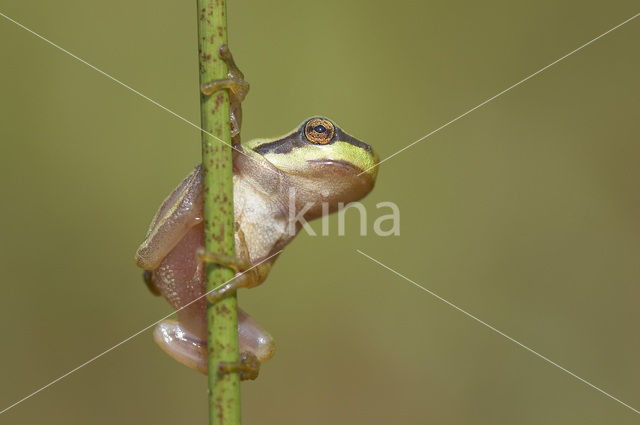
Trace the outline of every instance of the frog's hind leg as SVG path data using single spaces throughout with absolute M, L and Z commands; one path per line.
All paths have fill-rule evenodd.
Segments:
M 207 373 L 207 362 L 206 343 L 184 329 L 179 322 L 170 320 L 165 320 L 156 325 L 153 336 L 156 343 L 170 356 L 179 362 L 193 369 L 205 374 Z
M 220 362 L 217 370 L 221 373 L 239 372 L 241 380 L 253 380 L 257 378 L 260 370 L 260 365 L 270 359 L 275 354 L 275 344 L 273 339 L 267 331 L 245 312 L 238 308 L 238 318 L 239 350 L 240 352 L 239 361 L 235 362 Z
M 223 373 L 238 371 L 241 375 L 241 379 L 255 379 L 258 375 L 260 364 L 270 359 L 275 351 L 275 345 L 272 337 L 267 331 L 247 314 L 239 308 L 238 313 L 238 324 L 240 361 L 236 363 L 222 363 L 219 370 Z M 179 362 L 204 374 L 208 372 L 207 346 L 206 341 L 202 340 L 184 328 L 178 321 L 166 320 L 159 323 L 154 330 L 154 340 L 166 353 Z
M 260 363 L 268 361 L 275 353 L 275 343 L 273 337 L 258 323 L 254 319 L 241 309 L 238 309 L 238 322 L 239 348 L 240 353 L 247 352 L 255 356 Z

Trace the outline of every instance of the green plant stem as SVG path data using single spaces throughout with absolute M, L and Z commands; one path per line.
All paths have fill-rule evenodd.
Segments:
M 230 147 L 210 136 L 208 132 L 230 144 L 229 99 L 226 89 L 209 96 L 201 95 L 201 126 L 206 132 L 202 132 L 202 155 L 204 190 L 204 204 L 205 248 L 211 252 L 234 257 L 234 229 L 232 154 Z M 225 298 L 215 304 L 207 304 L 208 349 L 209 421 L 210 425 L 240 425 L 240 382 L 238 373 L 219 374 L 218 366 L 221 361 L 230 362 L 238 361 L 237 299 L 234 295 Z M 227 77 L 227 65 L 219 58 L 218 50 L 220 46 L 227 43 L 226 0 L 197 0 L 198 12 L 198 35 L 200 83 Z M 230 269 L 207 262 L 206 268 L 207 292 L 232 278 L 234 274 Z

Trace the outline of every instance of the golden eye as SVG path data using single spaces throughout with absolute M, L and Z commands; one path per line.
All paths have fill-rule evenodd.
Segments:
M 329 120 L 321 118 L 315 118 L 308 121 L 305 127 L 305 135 L 307 139 L 311 142 L 315 144 L 326 144 L 330 142 L 333 137 L 335 132 L 333 124 Z

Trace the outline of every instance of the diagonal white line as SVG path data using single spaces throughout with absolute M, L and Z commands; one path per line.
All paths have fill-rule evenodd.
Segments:
M 95 356 L 71 370 L 57 378 L 35 391 L 5 408 L 0 413 L 0 415 L 32 397 L 49 387 L 53 385 L 103 356 L 129 341 L 164 320 L 170 317 L 183 309 L 188 307 L 199 300 L 226 284 L 237 277 L 250 271 L 254 268 L 274 257 L 282 252 L 282 249 L 249 268 L 233 278 L 225 282 L 191 301 L 185 305 L 149 325 L 106 350 Z
M 89 67 L 104 76 L 146 100 L 170 114 L 227 146 L 257 163 L 265 169 L 275 173 L 275 172 L 254 158 L 221 139 L 170 109 L 151 98 L 147 96 L 108 73 L 102 70 L 48 39 L 1 12 L 0 13 L 1 16 L 47 43 Z
M 525 345 L 516 340 L 498 329 L 459 307 L 426 288 L 388 266 L 368 255 L 360 250 L 356 250 L 357 252 L 412 284 L 469 317 L 523 348 L 531 353 L 558 368 L 608 397 L 640 415 L 640 411 L 636 409 L 579 376 Z
M 360 175 L 371 169 L 376 167 L 427 138 L 474 111 L 532 78 L 546 70 L 561 61 L 579 51 L 634 19 L 640 15 L 640 12 L 631 17 L 612 28 L 594 38 L 542 68 L 516 83 L 510 86 L 460 115 L 418 139 L 382 160 L 373 166 L 361 172 Z

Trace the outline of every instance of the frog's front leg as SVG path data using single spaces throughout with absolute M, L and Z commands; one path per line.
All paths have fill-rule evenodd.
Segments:
M 231 268 L 238 271 L 233 279 L 207 293 L 207 301 L 211 303 L 215 303 L 227 296 L 234 293 L 241 288 L 251 288 L 259 285 L 265 280 L 272 266 L 272 261 L 266 261 L 249 269 L 241 269 L 237 268 L 237 263 L 224 263 L 224 258 L 212 253 L 201 251 L 202 256 L 198 257 L 205 261 L 212 262 Z
M 226 267 L 231 268 L 235 273 L 235 277 L 229 281 L 211 291 L 207 292 L 207 300 L 211 303 L 215 303 L 226 296 L 236 292 L 239 288 L 251 288 L 259 285 L 266 279 L 277 256 L 276 254 L 267 260 L 254 265 L 251 262 L 248 246 L 243 231 L 236 222 L 236 251 L 237 257 L 232 257 L 206 251 L 202 248 L 197 251 L 197 256 L 199 261 L 214 263 Z
M 260 364 L 265 362 L 271 358 L 275 351 L 275 342 L 269 333 L 244 311 L 238 309 L 238 326 L 240 361 L 236 363 L 221 363 L 219 369 L 221 373 L 240 372 L 241 379 L 255 379 L 258 375 Z M 207 343 L 185 329 L 178 321 L 166 320 L 158 324 L 154 331 L 154 340 L 166 353 L 179 362 L 206 375 L 208 368 Z
M 234 147 L 240 145 L 240 132 L 242 121 L 242 111 L 241 104 L 248 93 L 250 87 L 248 82 L 244 79 L 244 75 L 237 66 L 234 61 L 230 51 L 227 45 L 222 45 L 219 49 L 219 57 L 227 64 L 228 72 L 228 78 L 215 80 L 203 83 L 201 86 L 201 93 L 207 96 L 223 89 L 228 89 L 230 97 L 230 117 L 232 142 Z
M 197 257 L 199 261 L 214 263 L 224 267 L 231 268 L 235 273 L 235 277 L 222 285 L 207 293 L 207 300 L 213 304 L 222 298 L 233 293 L 241 288 L 251 288 L 260 285 L 267 277 L 275 260 L 276 256 L 256 265 L 252 265 L 242 254 L 239 258 L 208 252 L 202 248 L 197 251 Z

